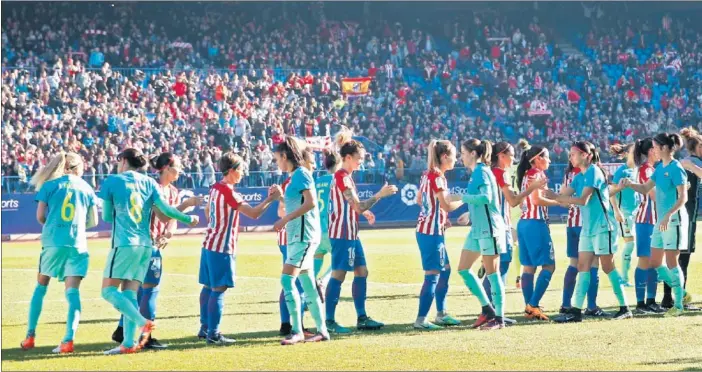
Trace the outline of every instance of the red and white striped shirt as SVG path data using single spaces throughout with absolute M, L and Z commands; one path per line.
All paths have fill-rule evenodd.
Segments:
M 157 217 L 156 212 L 152 209 L 150 224 L 150 231 L 152 239 L 155 242 L 158 237 L 165 234 L 168 230 L 169 223 L 164 223 Z M 169 205 L 174 206 L 178 206 L 181 202 L 177 188 L 170 184 L 165 186 L 158 184 L 161 188 L 162 195 Z
M 500 189 L 498 193 L 500 206 L 500 212 L 505 222 L 505 227 L 510 228 L 511 226 L 511 216 L 510 207 L 509 203 L 505 197 L 504 192 L 504 187 L 508 187 L 512 183 L 507 172 L 503 169 L 495 167 L 491 169 L 495 177 L 497 184 Z
M 278 233 L 278 245 L 281 246 L 286 246 L 287 244 L 287 236 L 286 227 L 283 227 Z M 290 182 L 290 178 L 289 177 L 282 183 L 281 188 L 283 192 L 284 193 L 287 186 Z
M 657 220 L 655 212 L 655 203 L 648 194 L 642 196 L 638 209 L 635 222 L 643 224 L 656 224 Z M 654 171 L 654 167 L 650 164 L 647 161 L 638 168 L 637 182 L 641 184 L 647 183 Z
M 350 173 L 344 169 L 340 169 L 334 175 L 333 181 L 330 188 L 329 233 L 329 238 L 336 239 L 357 240 L 359 227 L 358 224 L 359 217 L 355 210 L 351 208 L 342 193 L 348 189 L 356 190 L 355 184 Z
M 432 235 L 443 235 L 447 218 L 447 212 L 441 209 L 438 194 L 447 190 L 447 183 L 445 177 L 435 170 L 430 170 L 423 175 L 420 184 L 420 190 L 422 203 L 418 220 L 416 231 L 423 234 Z
M 534 194 L 539 191 L 535 191 L 526 197 L 522 204 L 522 214 L 521 219 L 526 220 L 526 219 L 539 220 L 548 220 L 548 209 L 544 206 L 537 206 L 535 202 Z M 546 178 L 544 172 L 535 168 L 532 168 L 526 172 L 522 181 L 521 191 L 525 191 L 533 180 L 534 181 Z M 547 190 L 547 185 L 542 188 Z
M 238 232 L 239 222 L 240 221 L 238 208 L 244 203 L 242 196 L 238 193 L 234 191 L 233 185 L 220 182 L 211 187 L 209 194 L 208 209 L 209 207 L 208 226 L 203 246 L 207 250 L 235 255 L 237 251 Z
M 567 227 L 582 227 L 582 219 L 580 207 L 574 205 L 570 205 L 568 212 Z M 564 188 L 570 186 L 575 176 L 580 173 L 580 168 L 573 168 L 570 172 L 566 173 L 562 187 L 563 186 Z

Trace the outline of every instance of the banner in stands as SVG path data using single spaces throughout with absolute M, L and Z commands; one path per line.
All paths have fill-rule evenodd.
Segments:
M 35 194 L 2 194 L 2 234 L 36 234 L 41 233 L 41 226 L 36 220 L 36 204 L 34 200 Z M 391 225 L 395 223 L 411 223 L 416 222 L 420 209 L 416 201 L 418 186 L 414 184 L 398 184 L 399 191 L 396 195 L 381 200 L 373 207 L 372 211 L 376 218 L 376 225 Z M 274 204 L 256 221 L 242 215 L 241 226 L 245 227 L 264 226 L 272 226 L 277 220 L 277 204 Z M 256 205 L 265 199 L 268 191 L 268 187 L 238 188 L 245 201 L 252 205 Z M 359 199 L 366 200 L 379 191 L 381 185 L 368 185 L 358 184 Z M 192 190 L 180 190 L 183 199 L 197 195 L 205 195 L 206 201 L 208 189 L 196 189 Z M 451 184 L 450 193 L 465 193 L 467 184 L 466 182 Z M 104 222 L 100 212 L 100 222 L 98 226 L 88 231 L 111 231 L 111 225 Z M 206 227 L 206 220 L 203 205 L 194 212 L 200 217 L 200 224 L 196 227 L 201 228 Z M 449 215 L 453 219 L 467 211 L 467 207 L 463 206 Z M 551 208 L 552 213 L 561 214 L 566 210 L 563 208 Z M 366 221 L 362 217 L 361 224 Z

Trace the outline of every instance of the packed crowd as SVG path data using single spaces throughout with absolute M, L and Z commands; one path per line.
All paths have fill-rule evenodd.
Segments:
M 588 138 L 602 148 L 614 142 L 628 142 L 646 135 L 686 125 L 701 127 L 702 109 L 700 34 L 691 20 L 666 17 L 663 22 L 640 19 L 619 20 L 623 15 L 600 11 L 575 43 L 583 52 L 565 55 L 554 43 L 559 26 L 544 25 L 535 9 L 520 18 L 498 13 L 475 13 L 470 22 L 396 22 L 371 18 L 353 21 L 333 21 L 322 3 L 306 3 L 285 7 L 268 7 L 224 17 L 223 3 L 194 8 L 190 3 L 174 3 L 156 17 L 148 4 L 108 4 L 43 3 L 30 7 L 17 5 L 9 7 L 2 28 L 3 71 L 2 104 L 2 173 L 13 178 L 5 191 L 24 190 L 29 177 L 58 149 L 68 148 L 86 157 L 86 178 L 95 186 L 114 169 L 116 156 L 122 148 L 135 147 L 149 153 L 172 151 L 184 158 L 185 173 L 179 182 L 180 187 L 205 187 L 214 183 L 219 155 L 236 148 L 249 162 L 247 185 L 269 184 L 282 176 L 274 163 L 271 149 L 289 135 L 304 137 L 331 135 L 340 125 L 348 126 L 374 146 L 364 167 L 371 170 L 357 176 L 369 183 L 383 178 L 416 180 L 426 167 L 426 144 L 432 138 L 451 138 L 454 143 L 469 137 L 513 140 L 523 136 L 531 142 L 552 144 L 555 161 L 565 163 L 568 144 L 575 138 Z M 341 78 L 348 76 L 372 76 L 370 95 L 350 98 L 342 94 Z

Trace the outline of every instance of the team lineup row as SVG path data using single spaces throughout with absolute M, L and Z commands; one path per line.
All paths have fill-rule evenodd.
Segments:
M 510 208 L 521 204 L 522 216 L 516 227 L 526 319 L 549 320 L 539 306 L 555 269 L 555 255 L 548 224 L 548 206 L 569 206 L 567 254 L 571 261 L 565 276 L 562 308 L 556 322 L 582 321 L 582 315 L 601 316 L 606 315 L 594 302 L 599 264 L 610 280 L 620 308 L 612 319 L 625 319 L 633 316 L 624 292 L 636 236 L 638 263 L 635 273 L 637 313 L 664 312 L 655 301 L 655 288 L 660 277 L 666 284 L 666 316 L 679 316 L 692 298 L 684 289 L 687 264 L 694 240 L 694 220 L 685 207 L 692 180 L 696 206 L 698 181 L 702 171 L 702 136 L 688 129 L 682 131 L 692 157 L 681 162 L 673 158 L 684 143 L 680 135 L 664 133 L 626 145 L 613 146 L 611 151 L 628 159 L 609 182 L 606 172 L 599 166 L 599 152 L 593 144 L 582 140 L 572 144 L 566 181 L 559 195 L 549 190 L 544 172 L 550 165 L 549 150 L 520 141 L 522 152 L 515 176 L 520 193 L 512 191 L 508 169 L 514 162 L 515 148 L 508 143 L 469 139 L 460 146 L 461 161 L 473 171 L 465 195 L 449 194 L 445 174 L 457 161 L 457 149 L 448 141 L 432 141 L 428 150 L 428 169 L 422 177 L 417 202 L 421 206 L 416 233 L 425 279 L 420 292 L 418 315 L 413 327 L 430 330 L 461 323 L 447 312 L 446 301 L 451 270 L 444 239 L 449 213 L 466 203 L 469 211 L 458 219 L 461 224 L 472 224 L 459 259 L 458 272 L 471 293 L 478 299 L 483 309 L 472 327 L 487 330 L 499 329 L 514 321 L 504 317 L 505 283 L 513 248 Z M 386 185 L 370 199 L 360 201 L 351 174 L 361 166 L 366 150 L 343 129 L 324 159 L 328 174 L 313 180 L 311 171 L 314 163 L 303 143 L 289 136 L 274 151 L 279 168 L 290 176 L 282 185 L 271 186 L 267 198 L 255 206 L 248 205 L 234 187 L 242 179 L 242 159 L 234 153 L 223 154 L 219 164 L 224 179 L 211 187 L 205 210 L 208 222 L 200 260 L 200 338 L 213 345 L 234 343 L 219 331 L 226 290 L 235 286 L 235 267 L 240 213 L 256 220 L 274 201 L 279 201 L 279 219 L 274 226 L 283 258 L 280 301 L 282 345 L 330 340 L 330 333 L 343 334 L 351 331 L 336 322 L 335 312 L 347 272 L 354 272 L 352 290 L 358 329 L 380 329 L 384 324 L 368 316 L 365 308 L 368 274 L 363 247 L 358 236 L 360 215 L 373 224 L 374 216 L 370 210 L 379 200 L 397 192 L 395 185 Z M 43 225 L 38 281 L 30 303 L 27 337 L 20 345 L 25 350 L 33 348 L 44 296 L 51 277 L 65 282 L 68 311 L 66 334 L 54 353 L 73 352 L 73 340 L 81 312 L 79 285 L 89 269 L 85 230 L 97 224 L 97 198 L 102 199 L 103 219 L 113 225 L 112 244 L 103 275 L 102 296 L 123 315 L 113 339 L 121 344 L 105 354 L 133 353 L 143 348 L 165 348 L 152 336 L 161 271 L 161 249 L 168 245 L 177 221 L 194 226 L 199 218 L 182 212 L 202 204 L 202 197 L 179 200 L 177 190 L 171 184 L 181 172 L 180 159 L 167 152 L 151 158 L 150 165 L 160 173 L 158 182 L 139 172 L 149 163 L 140 150 L 126 149 L 119 155 L 118 173 L 107 178 L 98 195 L 80 178 L 83 167 L 79 154 L 59 153 L 31 180 L 37 191 L 37 218 Z M 622 276 L 614 265 L 618 237 L 624 238 L 624 268 Z M 315 334 L 302 326 L 303 310 L 308 309 L 317 325 Z M 331 253 L 331 268 L 317 281 L 325 254 Z M 472 268 L 480 258 L 486 277 L 482 284 Z M 432 323 L 427 316 L 435 299 L 438 314 Z

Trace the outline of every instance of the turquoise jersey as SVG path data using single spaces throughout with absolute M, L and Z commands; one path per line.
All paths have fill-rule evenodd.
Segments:
M 627 188 L 623 188 L 615 197 L 617 204 L 624 216 L 631 216 L 637 208 L 639 202 L 637 193 L 633 189 Z M 628 179 L 633 182 L 637 182 L 636 177 L 637 172 L 635 168 L 628 168 L 627 165 L 621 165 L 615 172 L 612 181 L 616 186 L 623 179 Z
M 657 163 L 651 178 L 655 184 L 656 208 L 656 213 L 659 220 L 672 209 L 679 196 L 677 189 L 678 186 L 687 184 L 687 175 L 681 163 L 677 160 L 673 160 L 665 167 L 662 162 Z M 670 218 L 670 225 L 688 224 L 688 217 L 686 208 L 684 206 Z
M 315 200 L 315 207 L 307 212 L 303 215 L 288 222 L 286 226 L 288 245 L 298 242 L 311 243 L 309 242 L 319 243 L 321 240 L 320 217 L 319 210 Z M 301 207 L 304 202 L 304 198 L 303 191 L 310 190 L 312 197 L 316 199 L 317 194 L 313 178 L 311 172 L 303 167 L 298 167 L 290 177 L 290 181 L 285 190 L 284 197 L 286 214 L 289 214 Z
M 599 167 L 593 164 L 588 167 L 584 174 L 582 182 L 582 189 L 588 188 L 592 188 L 593 192 L 587 204 L 581 207 L 583 221 L 583 225 L 581 234 L 585 236 L 594 236 L 609 231 L 614 231 L 615 225 L 613 210 L 610 204 L 608 186 L 605 174 Z
M 86 223 L 89 209 L 97 204 L 97 197 L 91 186 L 81 178 L 73 175 L 65 175 L 44 183 L 36 196 L 36 201 L 45 203 L 49 206 L 45 222 L 42 229 L 42 247 L 74 247 L 81 253 L 87 252 Z
M 580 197 L 582 194 L 584 182 L 584 173 L 582 172 L 578 172 L 573 178 L 571 182 L 570 187 L 573 188 L 575 197 Z M 575 207 L 580 208 L 580 205 Z
M 321 228 L 322 232 L 324 233 L 328 232 L 328 223 L 329 225 L 328 216 L 328 208 L 330 189 L 333 178 L 332 174 L 326 174 L 319 177 L 315 180 L 315 187 L 317 191 L 317 198 L 320 216 Z
M 464 203 L 468 204 L 468 207 L 472 224 L 468 237 L 472 239 L 483 239 L 504 236 L 506 226 L 503 218 L 500 212 L 499 197 L 499 191 L 494 175 L 489 166 L 479 163 L 472 172 L 467 189 L 467 194 L 462 196 Z
M 150 234 L 150 219 L 154 204 L 167 217 L 176 219 L 181 222 L 187 223 L 191 221 L 190 217 L 169 206 L 162 196 L 160 188 L 154 179 L 142 174 L 132 171 L 128 171 L 118 174 L 109 176 L 103 183 L 98 196 L 103 200 L 103 220 L 113 223 L 112 240 L 113 247 L 134 246 L 152 246 L 152 240 Z

